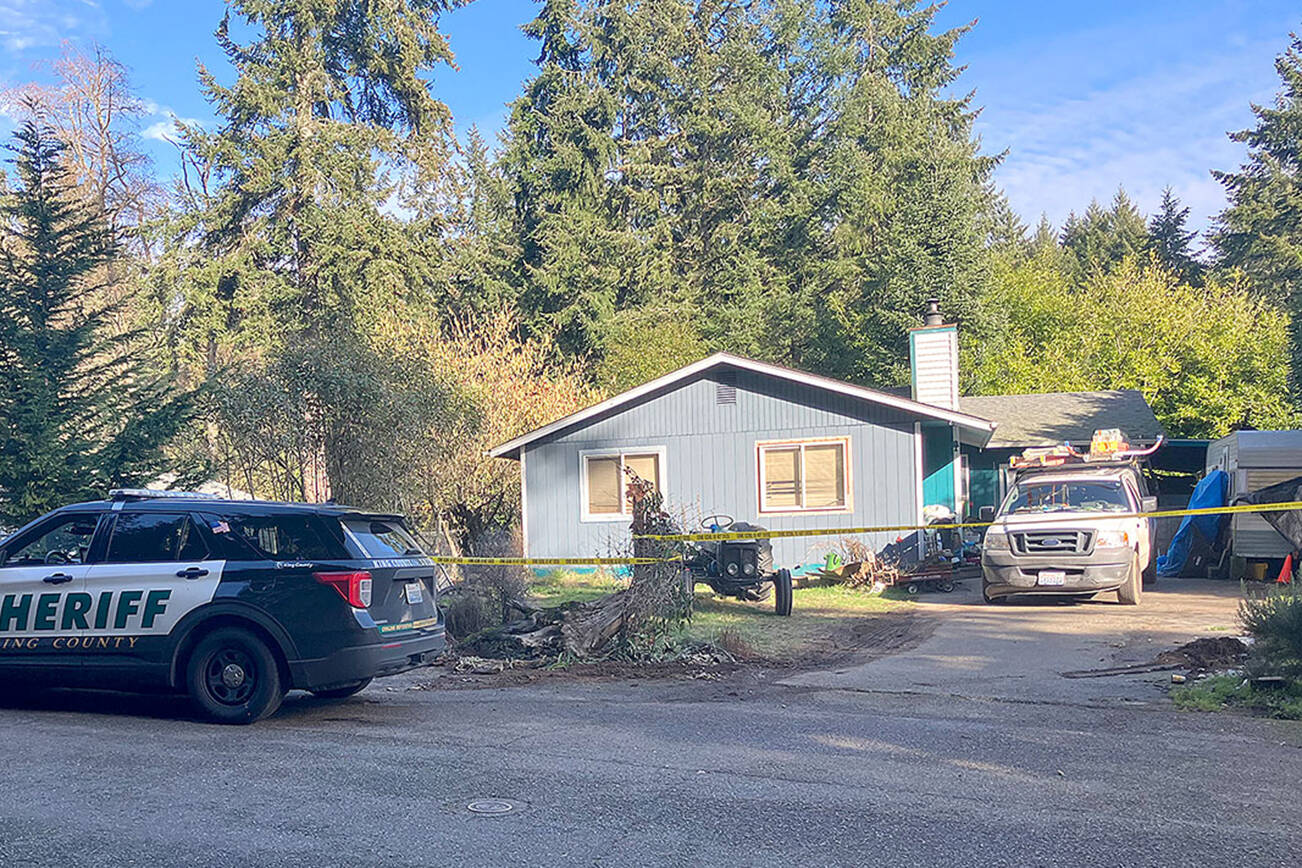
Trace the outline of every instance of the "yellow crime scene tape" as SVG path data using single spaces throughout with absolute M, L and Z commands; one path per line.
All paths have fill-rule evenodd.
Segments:
M 945 530 L 989 527 L 997 522 L 957 522 L 925 525 L 919 524 L 789 530 L 739 531 L 634 535 L 634 539 L 665 541 L 700 541 L 793 538 L 827 536 L 846 536 L 877 533 L 892 533 L 922 530 Z M 541 558 L 511 557 L 453 557 L 436 556 L 428 558 L 435 564 L 454 565 L 569 566 L 642 565 L 678 562 L 680 558 L 632 557 L 563 557 Z M 1221 515 L 1302 510 L 1302 501 L 1268 504 L 1249 504 L 1233 506 L 1177 509 L 1126 513 L 1103 513 L 1099 517 L 1110 519 L 1145 519 L 1207 515 Z M 1036 524 L 1059 522 L 1070 523 L 1081 521 L 1080 515 L 1060 516 L 1045 514 L 1036 516 Z
M 435 556 L 428 558 L 436 564 L 451 565 L 551 565 L 555 566 L 578 565 L 642 565 L 675 562 L 681 559 L 675 558 L 630 557 L 625 558 L 609 557 L 562 557 L 546 558 L 502 557 L 451 557 Z
M 634 539 L 644 539 L 664 541 L 696 541 L 789 538 L 827 536 L 838 536 L 923 530 L 941 530 L 990 527 L 997 522 L 959 522 L 951 523 L 870 526 L 864 527 L 804 529 L 795 530 L 733 531 L 634 535 Z M 1101 513 L 1098 517 L 1109 519 L 1129 519 L 1174 517 L 1302 510 L 1302 501 L 1270 504 L 1250 504 L 1234 506 L 1194 508 L 1125 513 Z M 1042 514 L 1035 516 L 1037 524 L 1057 522 L 1074 523 L 1082 521 L 1080 515 L 1060 516 Z

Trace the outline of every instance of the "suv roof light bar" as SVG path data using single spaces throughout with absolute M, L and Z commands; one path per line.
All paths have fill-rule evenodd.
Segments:
M 219 500 L 223 499 L 214 494 L 199 492 L 145 489 L 114 489 L 109 492 L 110 498 L 114 500 L 171 499 L 201 500 Z

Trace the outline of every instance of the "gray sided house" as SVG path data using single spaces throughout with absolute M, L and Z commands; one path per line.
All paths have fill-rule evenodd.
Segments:
M 1096 428 L 1121 428 L 1135 445 L 1149 445 L 1164 432 L 1140 393 L 1124 391 L 959 397 L 957 328 L 943 320 L 933 300 L 921 327 L 910 331 L 911 398 L 727 354 L 719 353 L 497 447 L 492 455 L 520 461 L 525 554 L 532 557 L 605 556 L 628 550 L 630 521 L 621 468 L 626 467 L 657 484 L 671 513 L 691 523 L 716 512 L 776 530 L 923 524 L 924 507 L 939 506 L 965 517 L 1002 499 L 1010 457 L 1030 446 L 1074 445 L 1086 449 Z M 776 565 L 794 568 L 819 562 L 840 544 L 835 536 L 775 539 Z M 896 533 L 881 533 L 862 541 L 878 549 L 898 538 Z M 1190 441 L 1190 451 L 1201 465 L 1200 444 Z
M 787 368 L 719 353 L 497 447 L 491 454 L 521 462 L 524 553 L 530 557 L 603 556 L 628 550 L 630 515 L 620 470 L 623 465 L 659 486 L 670 512 L 692 522 L 716 512 L 776 530 L 917 524 L 925 504 L 938 503 L 959 510 L 959 446 L 982 447 L 992 437 L 994 424 L 957 410 L 957 380 L 942 363 L 939 377 L 915 385 L 915 395 L 933 387 L 949 407 L 873 390 Z M 774 539 L 775 563 L 792 568 L 821 561 L 838 544 L 835 537 Z M 916 330 L 919 346 L 952 340 L 952 327 Z M 878 548 L 896 539 L 896 534 L 880 534 L 866 542 Z

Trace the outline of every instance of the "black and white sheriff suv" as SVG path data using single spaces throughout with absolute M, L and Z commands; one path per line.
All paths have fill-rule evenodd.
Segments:
M 305 689 L 323 697 L 346 697 L 364 688 L 374 677 L 394 674 L 428 662 L 444 648 L 444 624 L 437 606 L 435 569 L 399 516 L 373 514 L 341 506 L 223 500 L 189 493 L 127 490 L 112 492 L 110 500 L 66 506 L 40 518 L 0 542 L 0 679 L 43 685 L 175 690 L 188 693 L 207 716 L 224 723 L 251 723 L 274 712 L 289 688 Z

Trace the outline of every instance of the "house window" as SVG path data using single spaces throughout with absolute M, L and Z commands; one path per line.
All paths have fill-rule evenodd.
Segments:
M 617 520 L 630 518 L 632 514 L 632 503 L 628 490 L 628 478 L 625 469 L 652 484 L 654 491 L 662 491 L 661 471 L 662 451 L 588 454 L 583 456 L 584 518 L 598 520 Z
M 763 443 L 757 445 L 760 476 L 760 512 L 822 511 L 841 510 L 847 508 L 849 487 L 848 439 Z

